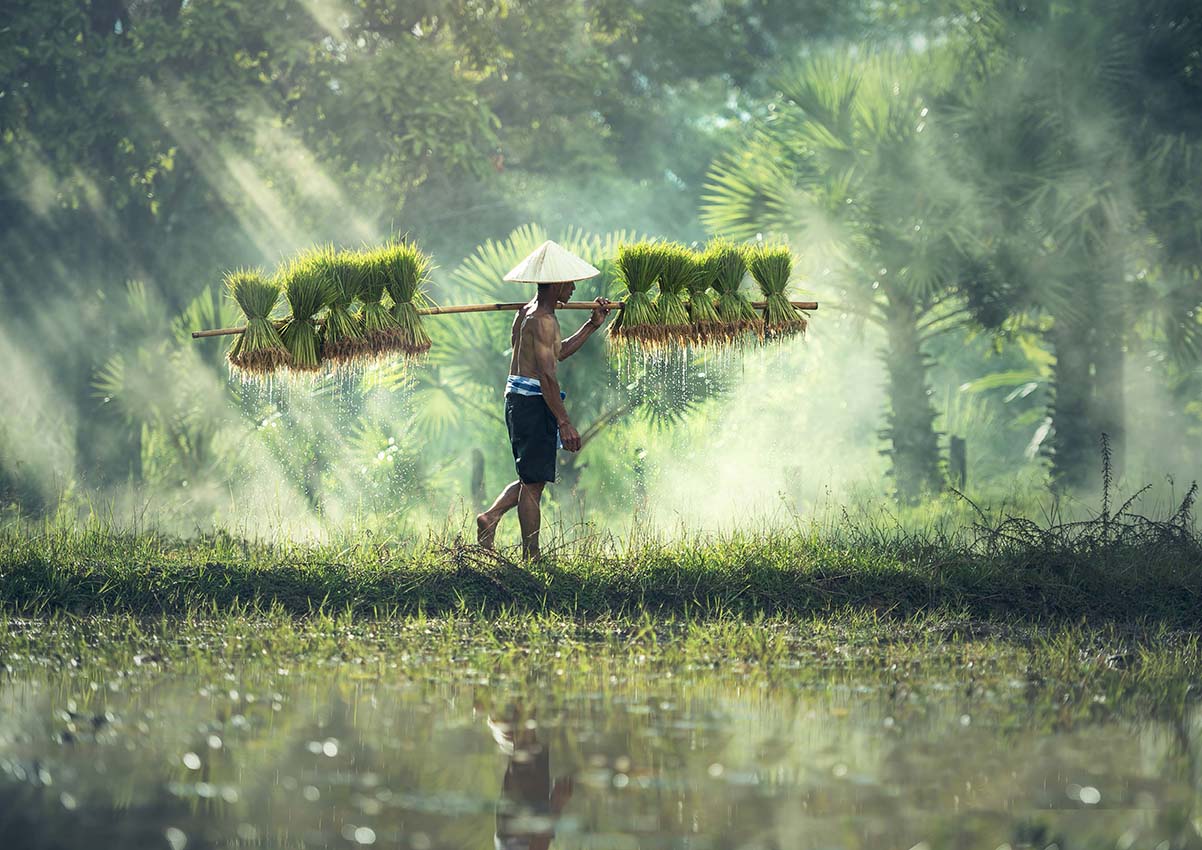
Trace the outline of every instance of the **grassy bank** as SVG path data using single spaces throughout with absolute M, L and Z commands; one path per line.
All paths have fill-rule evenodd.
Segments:
M 936 530 L 916 532 L 866 522 L 815 529 L 778 530 L 675 541 L 644 539 L 632 542 L 590 538 L 561 546 L 530 567 L 455 539 L 431 538 L 403 543 L 344 541 L 320 546 L 251 542 L 223 535 L 184 539 L 149 534 L 129 535 L 98 528 L 83 531 L 10 529 L 0 533 L 0 602 L 8 611 L 31 614 L 57 611 L 159 613 L 278 608 L 291 614 L 346 610 L 375 615 L 534 611 L 588 617 L 654 612 L 685 615 L 811 615 L 858 609 L 898 617 L 933 611 L 952 611 L 975 618 L 1014 621 L 1155 621 L 1178 629 L 1202 626 L 1202 542 L 1190 517 L 1191 498 L 1172 516 L 1161 521 L 1108 510 L 1091 521 L 1040 525 L 1022 518 L 988 519 L 954 534 Z

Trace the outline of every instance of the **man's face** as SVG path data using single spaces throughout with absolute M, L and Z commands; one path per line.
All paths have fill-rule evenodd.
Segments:
M 559 284 L 559 290 L 557 294 L 557 301 L 561 302 L 565 302 L 569 301 L 576 288 L 575 282 L 564 282 Z

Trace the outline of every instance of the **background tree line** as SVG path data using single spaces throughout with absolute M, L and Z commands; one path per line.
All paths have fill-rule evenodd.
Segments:
M 439 298 L 502 297 L 498 274 L 537 234 L 566 239 L 599 259 L 622 234 L 643 233 L 693 241 L 711 234 L 786 236 L 804 262 L 805 286 L 839 310 L 820 314 L 825 328 L 882 342 L 886 403 L 876 419 L 898 496 L 910 502 L 944 488 L 945 434 L 980 424 L 977 467 L 1002 479 L 1034 449 L 1061 488 L 1088 486 L 1102 430 L 1122 449 L 1134 372 L 1163 385 L 1173 468 L 1198 465 L 1200 355 L 1199 76 L 1202 23 L 1187 2 L 1053 4 L 950 0 L 940 3 L 580 2 L 143 2 L 19 2 L 0 36 L 0 276 L 5 354 L 14 365 L 0 439 L 0 500 L 24 512 L 52 511 L 62 496 L 151 483 L 205 517 L 250 465 L 269 463 L 303 505 L 331 514 L 334 489 L 372 496 L 358 508 L 395 517 L 473 489 L 473 449 L 496 444 L 495 401 L 505 365 L 506 329 L 488 318 L 438 327 L 434 362 L 419 372 L 384 371 L 306 391 L 249 392 L 224 382 L 220 345 L 187 342 L 185 330 L 231 319 L 216 282 L 226 267 L 274 262 L 320 239 L 351 245 L 409 231 L 440 259 Z M 641 484 L 636 459 L 664 424 L 718 415 L 732 365 L 610 364 L 598 348 L 576 379 L 573 401 L 616 449 L 568 460 L 568 480 L 595 493 L 591 506 L 628 505 Z M 506 475 L 504 453 L 488 451 L 483 466 L 491 480 Z

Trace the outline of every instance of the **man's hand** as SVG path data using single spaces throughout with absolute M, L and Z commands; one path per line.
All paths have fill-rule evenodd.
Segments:
M 594 301 L 598 306 L 594 308 L 591 314 L 590 322 L 594 327 L 599 329 L 604 323 L 610 311 L 610 300 L 604 297 L 599 297 Z
M 560 437 L 564 449 L 573 452 L 578 452 L 581 448 L 581 437 L 573 425 L 569 422 L 565 422 L 559 425 Z

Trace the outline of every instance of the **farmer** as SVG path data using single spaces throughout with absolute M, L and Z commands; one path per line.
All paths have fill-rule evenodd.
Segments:
M 557 363 L 575 353 L 604 323 L 610 309 L 606 298 L 598 298 L 590 317 L 572 337 L 562 340 L 556 312 L 557 303 L 568 301 L 575 290 L 575 282 L 598 275 L 600 271 L 552 241 L 546 241 L 505 276 L 504 280 L 538 283 L 537 295 L 517 312 L 511 334 L 513 351 L 505 393 L 505 417 L 519 480 L 508 484 L 488 510 L 477 516 L 478 543 L 487 549 L 493 546 L 497 525 L 506 512 L 517 506 L 524 559 L 539 558 L 540 502 L 545 484 L 556 480 L 556 453 L 559 446 L 573 453 L 581 449 L 581 438 L 568 415 L 557 378 Z

